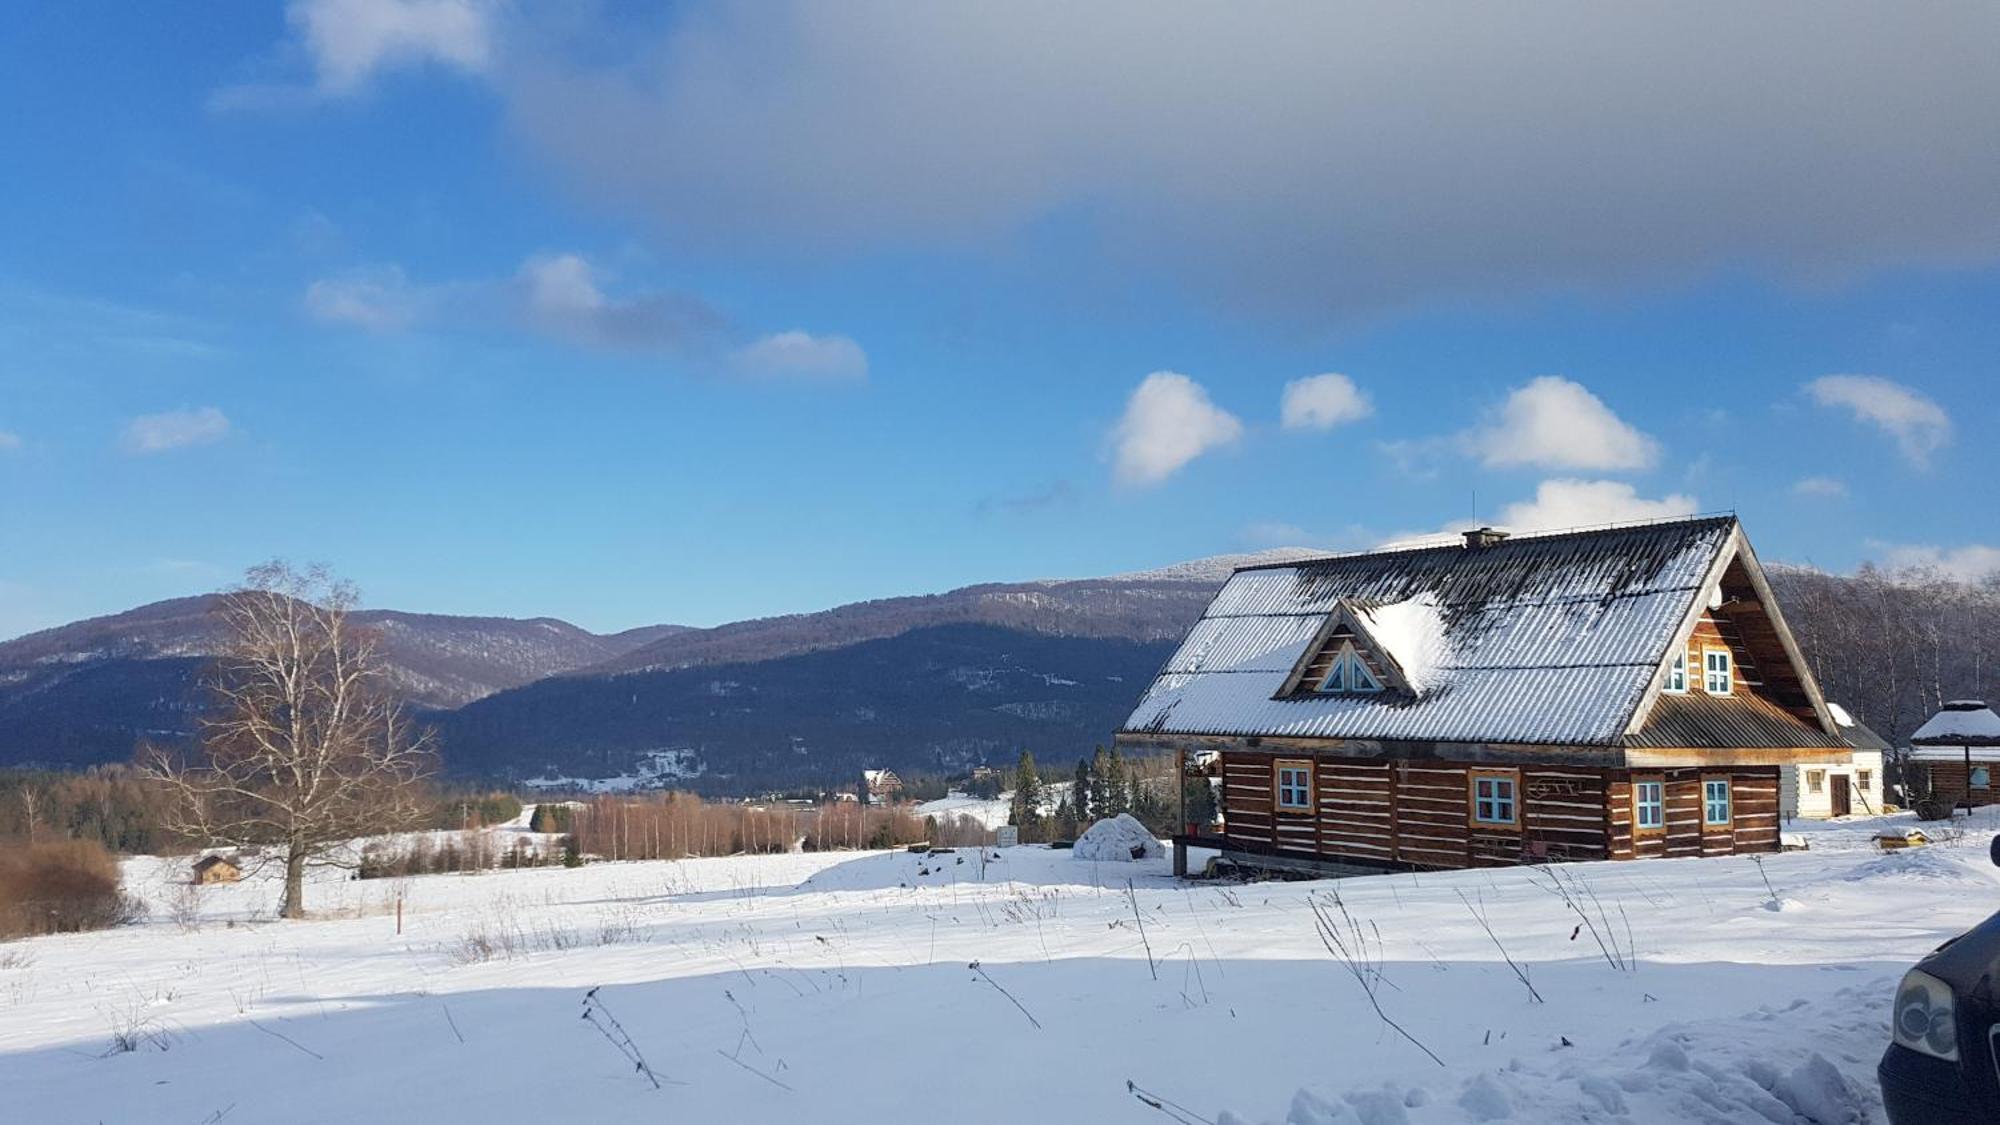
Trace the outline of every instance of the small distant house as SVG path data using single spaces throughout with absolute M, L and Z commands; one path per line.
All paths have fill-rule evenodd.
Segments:
M 240 865 L 233 857 L 212 854 L 203 857 L 194 863 L 192 869 L 194 883 L 203 885 L 212 884 L 234 883 L 240 880 L 242 873 Z
M 1843 817 L 1856 814 L 1877 816 L 1883 811 L 1884 753 L 1890 749 L 1888 743 L 1835 702 L 1827 703 L 1839 734 L 1850 750 L 1850 761 L 1819 760 L 1794 763 L 1780 768 L 1780 806 L 1782 819 Z
M 886 769 L 867 769 L 862 772 L 869 803 L 880 803 L 890 800 L 904 788 L 900 779 L 893 771 Z
M 1715 855 L 1779 850 L 1779 771 L 1798 762 L 1851 763 L 1851 752 L 1795 642 L 1738 520 L 1724 515 L 1516 537 L 1481 527 L 1456 542 L 1240 568 L 1230 577 L 1116 735 L 1127 750 L 1174 752 L 1185 777 L 1191 757 L 1215 753 L 1221 770 L 1221 824 L 1184 826 L 1175 840 L 1176 870 L 1184 870 L 1189 847 L 1215 848 L 1234 863 L 1311 873 L 1452 868 L 1552 861 Z
M 1953 700 L 1923 724 L 1911 737 L 1910 765 L 1913 771 L 1920 771 L 1933 800 L 1952 806 L 1973 806 L 1995 803 L 1994 772 L 2000 768 L 2000 717 L 1981 700 Z

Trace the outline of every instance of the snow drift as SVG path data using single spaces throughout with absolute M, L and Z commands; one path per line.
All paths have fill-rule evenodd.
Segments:
M 1117 816 L 1097 821 L 1079 837 L 1074 846 L 1074 857 L 1079 860 L 1128 862 L 1136 859 L 1160 857 L 1163 853 L 1162 845 L 1143 824 L 1130 815 L 1122 813 Z

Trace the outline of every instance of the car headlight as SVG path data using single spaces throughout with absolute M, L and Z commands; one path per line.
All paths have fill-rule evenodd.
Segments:
M 1893 1037 L 1895 1042 L 1909 1049 L 1947 1061 L 1956 1062 L 1959 1058 L 1956 1036 L 1955 1003 L 1952 989 L 1943 982 L 1921 971 L 1911 970 L 1904 977 L 1898 989 L 1893 1015 Z

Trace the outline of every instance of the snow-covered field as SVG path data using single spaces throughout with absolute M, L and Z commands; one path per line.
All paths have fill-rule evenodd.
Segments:
M 629 864 L 314 885 L 312 922 L 270 922 L 276 889 L 266 880 L 199 890 L 191 918 L 174 864 L 133 859 L 127 881 L 153 904 L 149 922 L 115 931 L 0 944 L 0 1119 L 37 1122 L 882 1121 L 916 1115 L 971 1122 L 1164 1121 L 1125 1084 L 1186 1108 L 1183 1120 L 1325 1122 L 1880 1122 L 1873 1077 L 1894 982 L 1914 958 L 2000 906 L 2000 874 L 1986 862 L 1991 816 L 1960 842 L 1887 857 L 1867 846 L 1876 821 L 1807 829 L 1813 851 L 1765 857 L 1666 861 L 1231 886 L 1175 883 L 1162 860 L 1095 864 L 1036 847 L 981 854 L 850 853 Z M 1316 897 L 1359 959 L 1353 972 L 1323 947 L 1307 898 Z M 1610 958 L 1550 885 L 1560 877 L 1604 929 Z M 1371 1010 L 1363 980 L 1391 1018 L 1441 1061 L 1388 1028 Z M 657 1090 L 613 1041 L 623 1034 L 661 1080 Z

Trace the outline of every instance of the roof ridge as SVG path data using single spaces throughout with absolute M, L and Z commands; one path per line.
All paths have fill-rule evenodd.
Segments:
M 1505 540 L 1479 550 L 1488 551 L 1526 542 L 1542 542 L 1563 538 L 1577 538 L 1676 525 L 1729 524 L 1737 521 L 1737 514 L 1732 509 L 1685 516 L 1661 517 L 1530 531 L 1509 535 Z M 1323 563 L 1368 557 L 1383 557 L 1434 551 L 1465 551 L 1464 546 L 1449 540 L 1405 546 L 1388 546 L 1358 551 L 1338 552 L 1283 562 L 1250 564 L 1235 568 L 1234 573 L 1273 569 L 1291 569 Z

